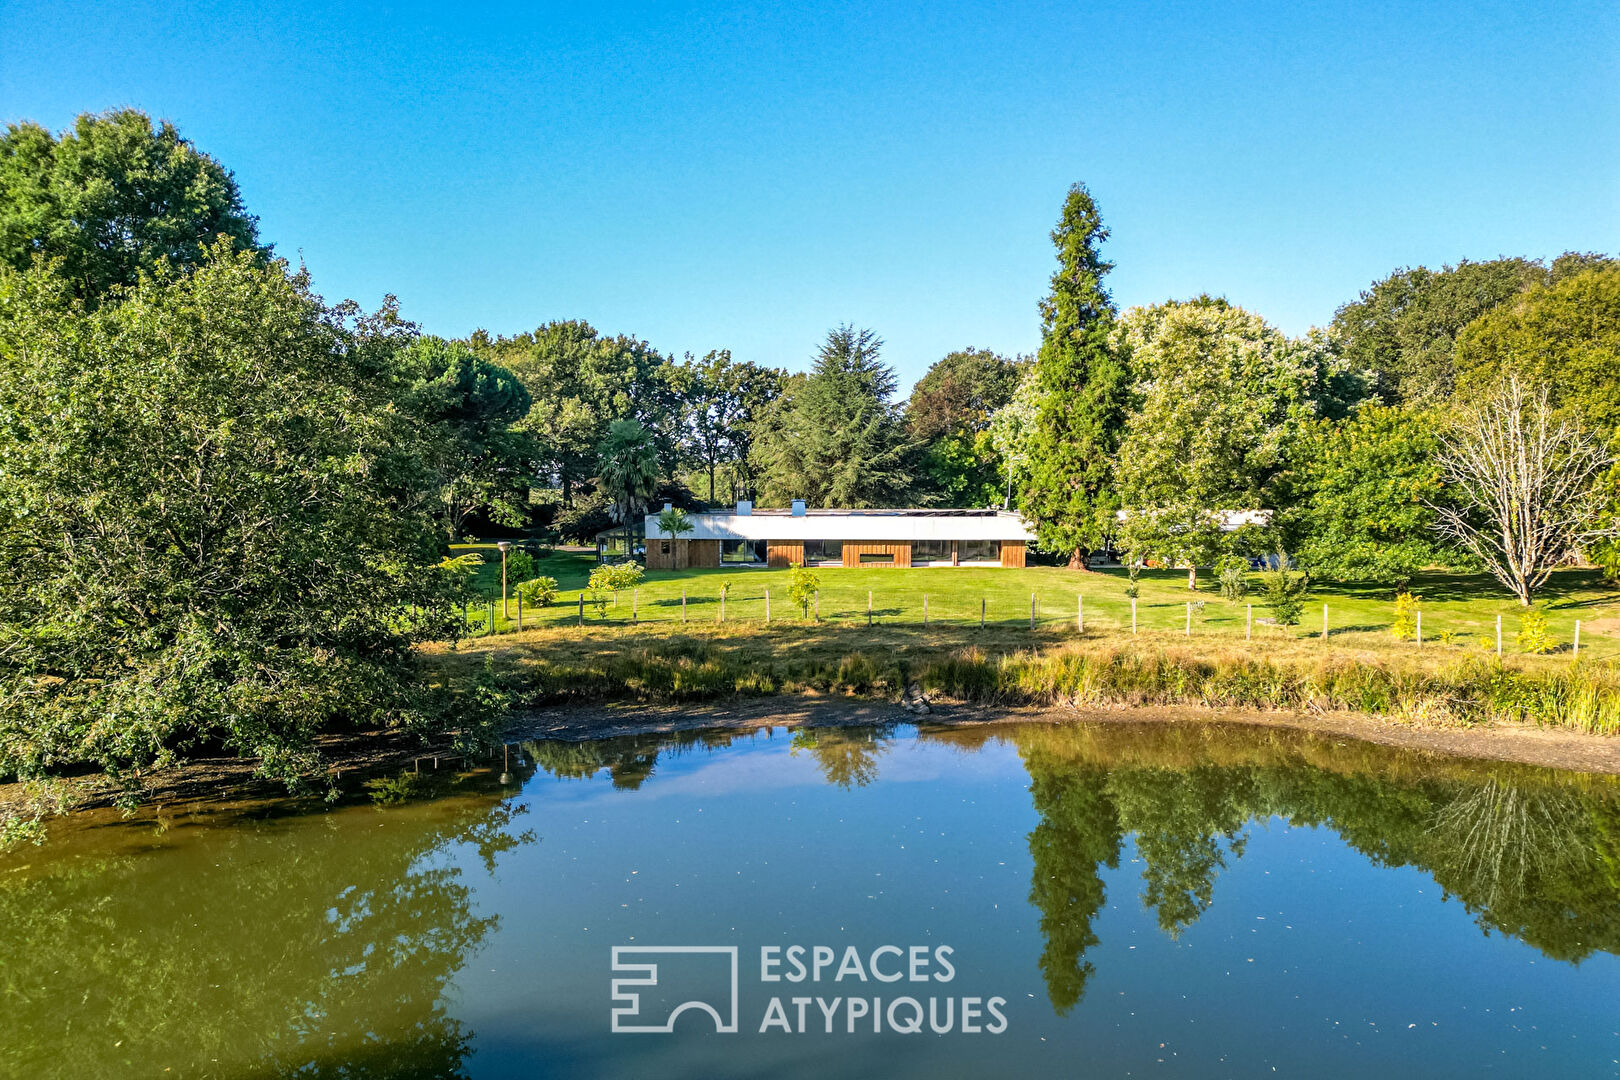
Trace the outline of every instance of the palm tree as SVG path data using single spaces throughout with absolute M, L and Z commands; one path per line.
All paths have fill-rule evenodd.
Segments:
M 612 500 L 626 531 L 626 550 L 633 555 L 633 532 L 631 523 L 636 507 L 653 493 L 660 477 L 655 444 L 651 432 L 633 418 L 613 421 L 598 448 L 601 485 Z

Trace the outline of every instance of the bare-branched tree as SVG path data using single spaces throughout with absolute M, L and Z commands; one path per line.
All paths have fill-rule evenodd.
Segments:
M 1597 481 L 1614 459 L 1603 445 L 1569 421 L 1555 417 L 1545 388 L 1529 389 L 1512 376 L 1489 397 L 1464 407 L 1451 431 L 1443 433 L 1440 460 L 1446 479 L 1459 490 L 1455 506 L 1436 506 L 1439 529 L 1472 552 L 1526 607 L 1557 565 L 1566 560 L 1582 542 L 1614 531 L 1595 527 L 1602 500 Z

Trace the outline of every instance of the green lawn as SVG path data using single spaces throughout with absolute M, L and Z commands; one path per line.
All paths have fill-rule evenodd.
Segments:
M 1083 597 L 1087 630 L 1129 632 L 1132 615 L 1124 571 L 1077 572 L 1047 567 L 1019 568 L 818 568 L 822 622 L 864 625 L 869 596 L 875 624 L 921 624 L 926 596 L 929 623 L 977 626 L 982 605 L 987 624 L 1028 628 L 1033 595 L 1038 626 L 1050 632 L 1075 625 L 1079 597 Z M 1245 633 L 1248 601 L 1253 603 L 1256 637 L 1319 637 L 1326 603 L 1332 637 L 1348 647 L 1396 647 L 1388 631 L 1394 608 L 1391 588 L 1323 582 L 1307 599 L 1301 625 L 1287 629 L 1260 623 L 1271 614 L 1258 594 L 1236 604 L 1221 600 L 1207 574 L 1196 594 L 1187 592 L 1185 571 L 1143 571 L 1136 616 L 1140 630 L 1186 633 L 1188 600 L 1204 604 L 1191 618 L 1191 635 L 1241 639 Z M 640 590 L 622 593 L 602 617 L 587 603 L 587 624 L 679 623 L 683 616 L 692 623 L 714 623 L 720 618 L 719 585 L 732 582 L 724 608 L 726 623 L 764 621 L 768 591 L 772 623 L 802 622 L 801 611 L 788 600 L 788 570 L 740 568 L 650 572 Z M 1494 648 L 1496 617 L 1501 614 L 1505 651 L 1513 652 L 1520 611 L 1514 599 L 1488 577 L 1435 574 L 1418 579 L 1412 591 L 1421 597 L 1425 645 L 1439 645 L 1444 634 L 1455 646 Z M 1554 639 L 1567 649 L 1579 618 L 1583 658 L 1620 657 L 1620 591 L 1603 584 L 1596 570 L 1569 570 L 1557 572 L 1543 595 Z M 563 550 L 541 561 L 541 572 L 557 579 L 563 592 L 556 606 L 523 612 L 524 628 L 574 624 L 578 618 L 577 598 L 595 562 L 593 552 Z M 483 567 L 478 585 L 499 595 L 499 560 Z M 516 629 L 517 607 L 513 599 L 503 620 L 496 602 L 496 632 Z M 486 631 L 489 607 L 468 609 L 473 634 Z M 1258 575 L 1250 585 L 1258 593 Z

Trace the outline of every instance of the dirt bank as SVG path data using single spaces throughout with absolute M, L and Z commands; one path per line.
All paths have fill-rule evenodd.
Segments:
M 1620 739 L 1560 729 L 1518 725 L 1432 728 L 1350 713 L 1307 713 L 1190 707 L 992 708 L 934 704 L 925 716 L 894 704 L 833 697 L 778 696 L 707 704 L 665 705 L 619 704 L 569 705 L 515 714 L 507 732 L 507 739 L 550 738 L 577 740 L 706 729 L 852 725 L 909 722 L 967 726 L 1005 723 L 1152 722 L 1187 724 L 1216 721 L 1319 732 L 1460 757 L 1506 761 L 1595 773 L 1620 774 Z M 162 805 L 213 799 L 280 799 L 286 789 L 254 776 L 252 759 L 205 758 L 143 776 L 147 803 Z M 421 768 L 489 765 L 497 759 L 463 759 L 444 745 L 434 747 L 398 733 L 380 731 L 324 737 L 320 744 L 342 786 L 346 777 L 419 764 Z M 69 782 L 71 802 L 78 810 L 110 806 L 114 792 L 99 780 Z M 0 785 L 0 809 L 25 803 L 28 797 L 20 784 Z
M 897 705 L 830 698 L 786 696 L 725 703 L 674 706 L 624 705 L 573 705 L 533 711 L 516 717 L 510 730 L 513 738 L 591 739 L 625 735 L 712 729 L 875 724 L 894 721 L 957 725 L 1024 723 L 1129 722 L 1195 723 L 1216 721 L 1319 732 L 1467 758 L 1509 761 L 1586 772 L 1620 774 L 1620 739 L 1555 728 L 1515 725 L 1440 727 L 1414 725 L 1353 713 L 1308 713 L 1173 706 L 1156 707 L 1108 706 L 1033 708 L 992 708 L 935 704 L 926 715 L 917 715 Z

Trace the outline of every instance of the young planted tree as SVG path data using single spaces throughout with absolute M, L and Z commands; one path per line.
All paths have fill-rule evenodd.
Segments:
M 1126 373 L 1108 342 L 1115 308 L 1102 280 L 1112 267 L 1098 251 L 1109 234 L 1087 189 L 1078 183 L 1068 193 L 1059 224 L 1051 235 L 1058 254 L 1058 267 L 1051 279 L 1051 293 L 1041 304 L 1043 339 L 1033 372 L 1039 395 L 1022 507 L 1035 521 L 1039 544 L 1044 550 L 1069 553 L 1069 568 L 1084 570 L 1088 553 L 1101 547 L 1111 528 L 1119 500 L 1113 481 L 1112 463 L 1125 417 Z
M 1583 540 L 1617 533 L 1617 527 L 1597 525 L 1604 501 L 1597 481 L 1614 460 L 1607 448 L 1568 419 L 1557 418 L 1545 389 L 1528 389 L 1512 375 L 1489 398 L 1463 406 L 1453 429 L 1442 433 L 1441 467 L 1458 494 L 1454 505 L 1435 506 L 1440 529 L 1478 559 L 1527 608 L 1556 565 L 1566 560 Z
M 819 594 L 820 580 L 819 576 L 799 563 L 793 563 L 790 570 L 789 583 L 789 595 L 791 600 L 801 604 L 802 613 L 805 618 L 809 618 L 809 607 Z

